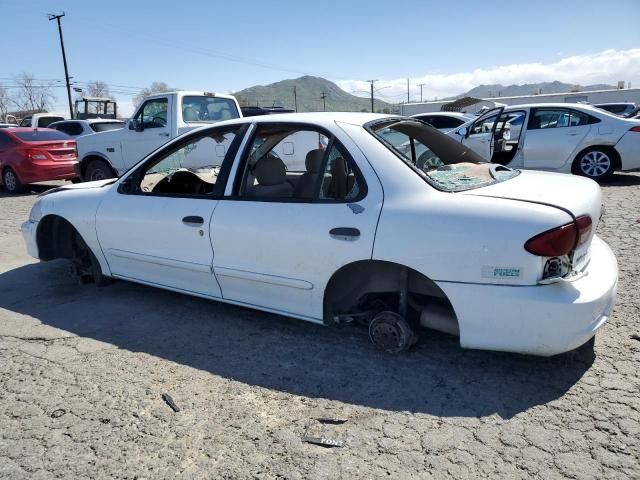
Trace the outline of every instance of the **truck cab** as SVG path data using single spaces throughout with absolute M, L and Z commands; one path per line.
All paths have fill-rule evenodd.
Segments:
M 239 104 L 234 96 L 197 91 L 179 91 L 156 94 L 146 97 L 122 129 L 103 132 L 81 137 L 77 140 L 79 156 L 78 173 L 85 180 L 90 181 L 119 176 L 152 151 L 174 138 L 192 129 L 221 121 L 242 117 Z

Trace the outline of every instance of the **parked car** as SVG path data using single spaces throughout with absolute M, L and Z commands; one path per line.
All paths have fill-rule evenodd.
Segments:
M 598 104 L 594 104 L 593 106 L 607 111 L 613 114 L 625 117 L 636 108 L 636 104 L 631 102 L 613 102 L 615 103 Z
M 126 171 L 147 154 L 174 138 L 190 130 L 224 120 L 238 118 L 242 116 L 239 104 L 233 96 L 202 92 L 179 91 L 156 94 L 145 98 L 133 116 L 127 121 L 125 128 L 78 138 L 79 163 L 77 168 L 79 177 L 87 181 L 116 177 Z
M 474 115 L 457 112 L 433 112 L 431 113 L 425 113 L 413 115 L 411 116 L 429 124 L 435 128 L 444 132 L 450 131 L 476 118 Z
M 125 122 L 120 120 L 108 119 L 90 119 L 86 120 L 65 120 L 52 123 L 47 127 L 61 131 L 73 137 L 79 137 L 99 132 L 124 128 Z
M 25 117 L 21 120 L 19 125 L 20 127 L 43 128 L 47 128 L 51 123 L 63 120 L 68 117 L 63 113 L 45 112 L 31 115 Z
M 410 348 L 419 325 L 459 335 L 461 347 L 550 355 L 570 350 L 590 340 L 611 314 L 616 292 L 617 263 L 609 247 L 595 235 L 601 212 L 600 186 L 588 179 L 551 173 L 520 171 L 487 163 L 470 149 L 416 119 L 385 115 L 346 113 L 310 113 L 254 117 L 224 122 L 184 134 L 147 156 L 121 178 L 77 184 L 54 189 L 40 196 L 22 230 L 29 254 L 44 261 L 70 257 L 78 275 L 101 284 L 113 277 L 280 314 L 324 325 L 356 321 L 367 324 L 372 342 L 383 350 L 397 352 Z M 307 146 L 305 168 L 296 170 L 274 152 L 302 132 L 313 132 L 327 140 L 325 149 Z M 418 169 L 415 151 L 403 154 L 394 147 L 409 139 L 426 147 L 442 160 L 442 167 Z
M 0 123 L 0 128 L 10 128 L 19 126 L 17 124 L 9 123 Z
M 20 127 L 0 129 L 0 168 L 2 183 L 9 193 L 20 193 L 28 183 L 53 180 L 72 179 L 76 177 L 74 167 L 77 161 L 76 141 L 64 133 L 49 129 L 35 129 Z
M 597 180 L 605 178 L 614 172 L 640 168 L 640 122 L 622 118 L 590 105 L 561 103 L 557 104 L 536 104 L 501 107 L 490 110 L 476 119 L 450 132 L 449 135 L 480 154 L 485 160 L 515 168 L 520 168 L 578 174 Z M 522 118 L 522 125 L 515 136 L 513 129 L 505 129 L 515 116 Z M 506 136 L 504 130 L 510 130 Z

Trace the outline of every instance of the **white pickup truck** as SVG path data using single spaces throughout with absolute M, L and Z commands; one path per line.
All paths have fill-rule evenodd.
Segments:
M 205 92 L 179 91 L 157 94 L 146 97 L 133 116 L 127 121 L 124 128 L 97 133 L 78 138 L 77 142 L 79 162 L 76 167 L 79 175 L 85 182 L 119 176 L 152 151 L 174 138 L 192 129 L 219 121 L 242 117 L 239 104 L 233 96 Z
M 20 127 L 43 128 L 47 128 L 49 124 L 57 121 L 61 121 L 66 119 L 69 117 L 63 113 L 49 112 L 44 112 L 42 113 L 37 113 L 24 117 L 21 121 L 19 125 Z

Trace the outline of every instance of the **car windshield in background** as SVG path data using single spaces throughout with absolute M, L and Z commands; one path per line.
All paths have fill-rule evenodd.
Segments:
M 93 123 L 90 125 L 92 129 L 96 132 L 102 132 L 110 130 L 118 129 L 123 128 L 124 124 L 121 122 L 101 122 L 99 123 Z
M 212 123 L 224 120 L 239 118 L 239 114 L 235 103 L 232 99 L 203 96 L 184 96 L 182 103 L 182 110 L 184 122 Z
M 488 163 L 480 156 L 460 143 L 435 129 L 415 120 L 395 119 L 368 123 L 365 128 L 431 185 L 440 190 L 451 192 L 461 191 L 486 186 L 518 176 L 519 171 Z
M 38 141 L 70 140 L 73 140 L 70 136 L 65 133 L 59 131 L 51 130 L 47 131 L 37 130 L 28 131 L 16 132 L 15 135 L 22 140 L 27 142 Z

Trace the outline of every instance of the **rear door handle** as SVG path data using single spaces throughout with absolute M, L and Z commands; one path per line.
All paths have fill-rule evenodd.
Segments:
M 185 225 L 194 226 L 202 226 L 204 222 L 203 218 L 199 216 L 185 216 L 182 220 L 182 221 Z
M 169 137 L 170 135 L 170 134 L 166 132 L 164 133 L 159 133 L 158 136 Z
M 345 227 L 338 227 L 330 230 L 330 236 L 335 239 L 349 241 L 353 241 L 360 237 L 360 232 L 357 228 Z

